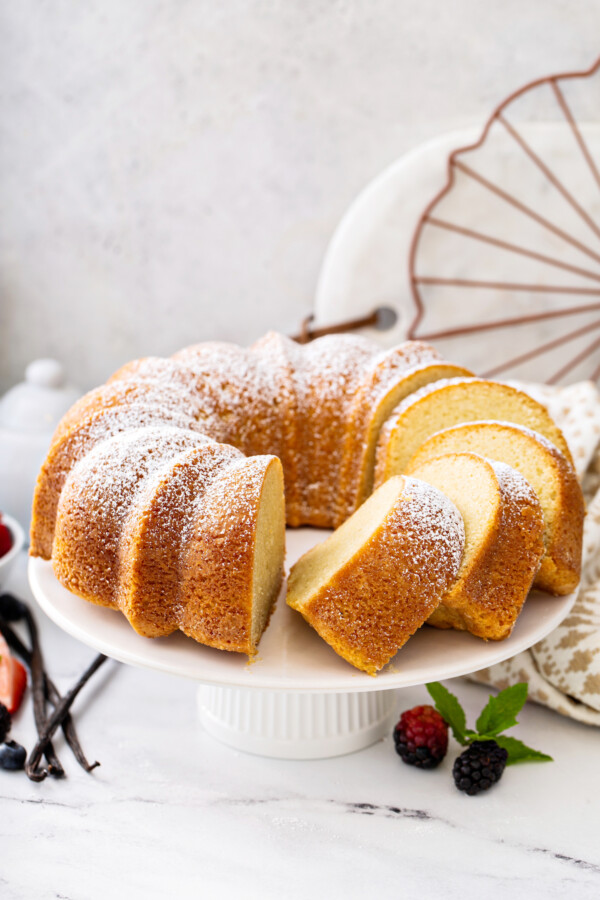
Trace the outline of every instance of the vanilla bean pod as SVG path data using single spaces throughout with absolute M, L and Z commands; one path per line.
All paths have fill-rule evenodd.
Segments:
M 64 736 L 77 761 L 85 771 L 90 772 L 99 765 L 99 762 L 89 763 L 82 749 L 71 714 L 67 712 L 61 724 Z M 0 631 L 9 645 L 23 660 L 31 670 L 32 653 L 8 624 L 0 618 Z M 5 594 L 0 597 L 0 613 L 4 614 L 6 619 L 16 621 L 24 617 L 25 604 L 10 595 Z M 43 679 L 45 697 L 56 707 L 62 698 L 56 687 L 45 671 Z
M 45 681 L 45 675 L 41 650 L 36 623 L 27 605 L 10 594 L 3 594 L 0 600 L 0 615 L 14 620 L 24 619 L 29 633 L 31 649 L 29 663 L 32 696 L 35 722 L 38 735 L 42 732 L 47 720 Z M 65 773 L 53 745 L 50 741 L 45 748 L 45 755 L 48 763 L 49 773 L 56 777 L 64 777 Z
M 46 777 L 48 773 L 45 769 L 39 770 L 38 766 L 45 751 L 46 746 L 79 693 L 91 677 L 107 659 L 105 655 L 99 654 L 85 671 L 70 691 L 63 697 L 54 710 L 30 755 L 25 767 L 26 773 L 31 780 L 40 781 Z
M 35 722 L 38 735 L 42 734 L 48 720 L 47 715 L 45 685 L 45 675 L 42 655 L 36 623 L 29 609 L 25 608 L 25 620 L 30 637 L 31 651 L 31 657 L 30 668 L 33 705 Z M 64 777 L 64 770 L 55 752 L 52 742 L 48 742 L 45 747 L 44 754 L 48 763 L 48 772 L 55 777 Z
M 28 666 L 30 671 L 35 724 L 39 735 L 47 722 L 45 701 L 47 696 L 46 691 L 45 678 L 40 654 L 33 649 L 29 651 L 14 632 L 0 620 L 0 630 L 10 646 L 22 657 Z M 45 747 L 45 755 L 48 762 L 48 772 L 56 777 L 64 777 L 65 773 L 51 742 Z M 30 630 L 33 648 L 35 642 Z

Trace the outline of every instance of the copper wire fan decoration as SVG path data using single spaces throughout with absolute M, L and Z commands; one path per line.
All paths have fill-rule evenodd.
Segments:
M 553 384 L 567 379 L 600 378 L 600 317 L 600 290 L 600 57 L 589 70 L 547 76 L 529 83 L 512 93 L 494 109 L 477 141 L 454 150 L 448 158 L 446 183 L 420 215 L 410 246 L 409 277 L 414 313 L 405 337 L 435 342 L 449 359 L 455 357 L 487 377 L 503 374 Z M 312 315 L 306 319 L 296 340 L 304 343 L 322 335 L 372 326 L 384 330 L 394 325 L 395 311 L 384 307 L 358 318 L 327 327 L 311 328 Z
M 600 176 L 598 156 L 600 129 L 592 149 L 589 137 L 595 126 L 582 124 L 578 109 L 590 109 L 595 120 L 600 109 L 599 58 L 589 70 L 548 76 L 531 82 L 511 94 L 493 111 L 476 143 L 456 149 L 448 158 L 446 184 L 425 209 L 418 222 L 411 245 L 409 267 L 411 287 L 416 313 L 406 335 L 411 339 L 440 341 L 504 330 L 504 345 L 509 358 L 496 358 L 483 374 L 489 377 L 514 370 L 533 359 L 547 384 L 557 383 L 577 369 L 579 377 L 600 378 L 600 337 L 592 335 L 600 328 L 600 301 L 586 302 L 586 298 L 600 298 Z M 494 215 L 481 215 L 482 227 L 473 227 L 446 215 L 451 194 L 460 190 L 464 196 L 463 209 L 469 198 L 489 201 L 496 213 L 507 213 L 504 234 L 494 230 Z M 446 245 L 449 238 L 462 253 L 455 256 L 455 262 L 433 271 L 421 268 L 422 247 L 429 241 L 429 261 L 434 257 L 431 247 Z M 450 327 L 440 314 L 459 289 L 470 321 Z M 493 142 L 506 154 L 491 178 L 486 172 L 486 144 Z M 556 369 L 551 369 L 553 349 L 570 345 L 571 356 Z M 506 153 L 521 155 L 519 178 L 511 178 Z M 555 162 L 545 162 L 543 147 L 549 137 L 555 141 Z M 514 272 L 525 274 L 525 278 L 486 277 L 487 271 Z M 486 292 L 494 297 L 496 310 L 503 302 L 507 315 L 493 315 L 493 303 L 485 300 Z M 551 115 L 539 121 L 540 110 L 552 106 Z M 500 347 L 487 341 L 484 346 L 486 354 Z M 537 337 L 527 333 L 527 325 L 535 325 Z M 458 319 L 459 305 L 456 301 L 452 316 Z M 549 132 L 548 121 L 553 121 L 553 131 Z M 555 273 L 568 273 L 566 280 Z

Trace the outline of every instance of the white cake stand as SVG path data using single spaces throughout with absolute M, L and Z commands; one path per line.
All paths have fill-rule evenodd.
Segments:
M 90 604 L 70 593 L 56 580 L 50 562 L 32 558 L 29 563 L 29 578 L 33 593 L 44 612 L 62 629 L 85 644 L 122 662 L 174 674 L 200 681 L 199 706 L 202 724 L 214 737 L 241 750 L 271 757 L 302 759 L 329 757 L 356 751 L 383 737 L 388 731 L 396 700 L 395 689 L 471 673 L 519 653 L 552 631 L 570 610 L 576 595 L 558 598 L 532 591 L 511 636 L 503 642 L 485 642 L 465 633 L 422 627 L 376 678 L 360 673 L 333 652 L 298 614 L 285 605 L 283 591 L 261 643 L 258 658 L 251 663 L 242 655 L 209 649 L 178 633 L 165 638 L 150 640 L 137 635 L 120 613 Z M 322 530 L 306 528 L 287 530 L 287 567 L 329 533 Z

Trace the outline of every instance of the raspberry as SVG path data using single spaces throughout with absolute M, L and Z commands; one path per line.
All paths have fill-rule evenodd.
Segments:
M 488 789 L 501 778 L 505 767 L 508 755 L 507 751 L 492 740 L 485 741 L 475 741 L 455 760 L 453 768 L 453 775 L 455 783 L 458 789 L 472 795 Z
M 12 718 L 10 713 L 4 704 L 0 702 L 0 744 L 5 741 L 6 737 L 10 731 L 12 724 Z
M 428 705 L 415 707 L 403 713 L 393 732 L 396 751 L 405 763 L 424 769 L 431 769 L 437 767 L 446 754 L 448 743 L 448 727 L 441 715 L 432 707 Z
M 1 557 L 8 553 L 12 547 L 13 542 L 11 533 L 7 526 L 0 520 L 0 557 Z

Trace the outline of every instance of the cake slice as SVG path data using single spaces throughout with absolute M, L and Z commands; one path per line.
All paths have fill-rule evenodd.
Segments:
M 545 408 L 526 393 L 504 383 L 475 378 L 471 379 L 450 379 L 424 387 L 401 403 L 384 425 L 378 443 L 375 478 L 375 485 L 381 484 L 389 476 L 403 473 L 410 459 L 418 449 L 432 434 L 448 427 L 471 421 L 494 419 L 522 425 L 540 433 L 559 449 L 571 464 L 572 459 L 564 436 Z
M 431 614 L 451 586 L 461 563 L 464 540 L 463 522 L 454 505 L 436 489 L 412 478 L 396 477 L 389 480 L 325 541 L 305 554 L 292 568 L 288 582 L 287 603 L 302 614 L 306 620 L 337 653 L 353 665 L 372 675 L 382 668 Z
M 181 593 L 185 603 L 179 626 L 183 632 L 201 643 L 220 649 L 240 652 L 253 655 L 275 604 L 282 582 L 285 551 L 285 511 L 282 464 L 276 457 L 264 455 L 240 459 L 212 482 L 201 499 L 191 536 L 188 542 L 182 568 Z
M 493 421 L 479 421 L 448 428 L 433 435 L 419 448 L 407 465 L 406 471 L 410 475 L 429 459 L 451 452 L 470 451 L 511 466 L 522 474 L 532 486 L 540 502 L 544 519 L 544 534 L 545 554 L 534 582 L 536 587 L 554 594 L 563 595 L 574 591 L 579 582 L 581 567 L 584 503 L 581 489 L 572 466 L 558 449 L 540 434 L 515 424 Z
M 508 637 L 522 608 L 544 553 L 543 535 L 544 527 L 541 506 L 531 486 L 516 470 L 469 452 L 452 453 L 432 459 L 413 469 L 413 476 L 434 486 L 451 499 L 461 513 L 465 529 L 465 550 L 458 576 L 427 622 L 437 627 L 464 630 L 487 640 L 501 640 Z

